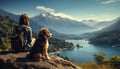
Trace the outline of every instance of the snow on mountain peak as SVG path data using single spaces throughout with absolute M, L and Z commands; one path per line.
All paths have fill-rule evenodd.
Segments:
M 98 21 L 90 19 L 88 20 L 83 20 L 82 22 L 87 25 L 92 26 L 93 26 L 98 23 Z

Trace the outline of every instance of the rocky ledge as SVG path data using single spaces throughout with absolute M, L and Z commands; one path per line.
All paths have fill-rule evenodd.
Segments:
M 27 56 L 28 52 L 21 52 L 19 53 L 3 53 L 1 54 L 0 52 L 0 69 L 81 69 L 81 68 L 73 64 L 72 62 L 65 60 L 64 59 L 57 56 L 49 56 L 52 58 L 50 60 L 46 60 L 34 61 L 26 58 L 26 54 Z

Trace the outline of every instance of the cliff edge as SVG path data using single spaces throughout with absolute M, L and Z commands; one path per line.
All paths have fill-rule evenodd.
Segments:
M 3 53 L 1 54 L 0 52 L 0 69 L 82 69 L 80 68 L 72 63 L 72 62 L 65 60 L 64 59 L 57 56 L 49 56 L 52 58 L 50 60 L 46 60 L 34 61 L 26 58 L 26 55 L 29 53 L 27 52 L 22 52 L 18 53 Z

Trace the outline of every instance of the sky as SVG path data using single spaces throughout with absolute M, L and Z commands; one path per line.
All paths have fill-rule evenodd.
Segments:
M 55 16 L 60 16 L 62 17 L 71 19 L 80 21 L 85 20 L 94 19 L 92 20 L 103 21 L 109 21 L 114 19 L 118 17 L 120 17 L 120 0 L 0 0 L 0 9 L 2 9 L 9 12 L 13 13 L 17 15 L 22 15 L 20 14 L 26 13 L 31 17 L 39 14 L 44 12 L 48 12 L 54 15 Z

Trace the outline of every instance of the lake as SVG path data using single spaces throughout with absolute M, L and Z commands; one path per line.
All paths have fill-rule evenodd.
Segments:
M 66 57 L 67 56 L 68 57 L 75 62 L 80 63 L 90 62 L 94 62 L 94 59 L 93 54 L 95 53 L 104 52 L 106 55 L 106 57 L 117 56 L 115 55 L 120 56 L 120 47 L 114 47 L 104 46 L 106 47 L 102 46 L 95 46 L 88 43 L 90 41 L 82 40 L 66 40 L 67 42 L 71 42 L 75 45 L 79 44 L 79 45 L 84 47 L 82 48 L 77 48 L 66 50 L 61 51 L 59 54 L 62 56 Z

